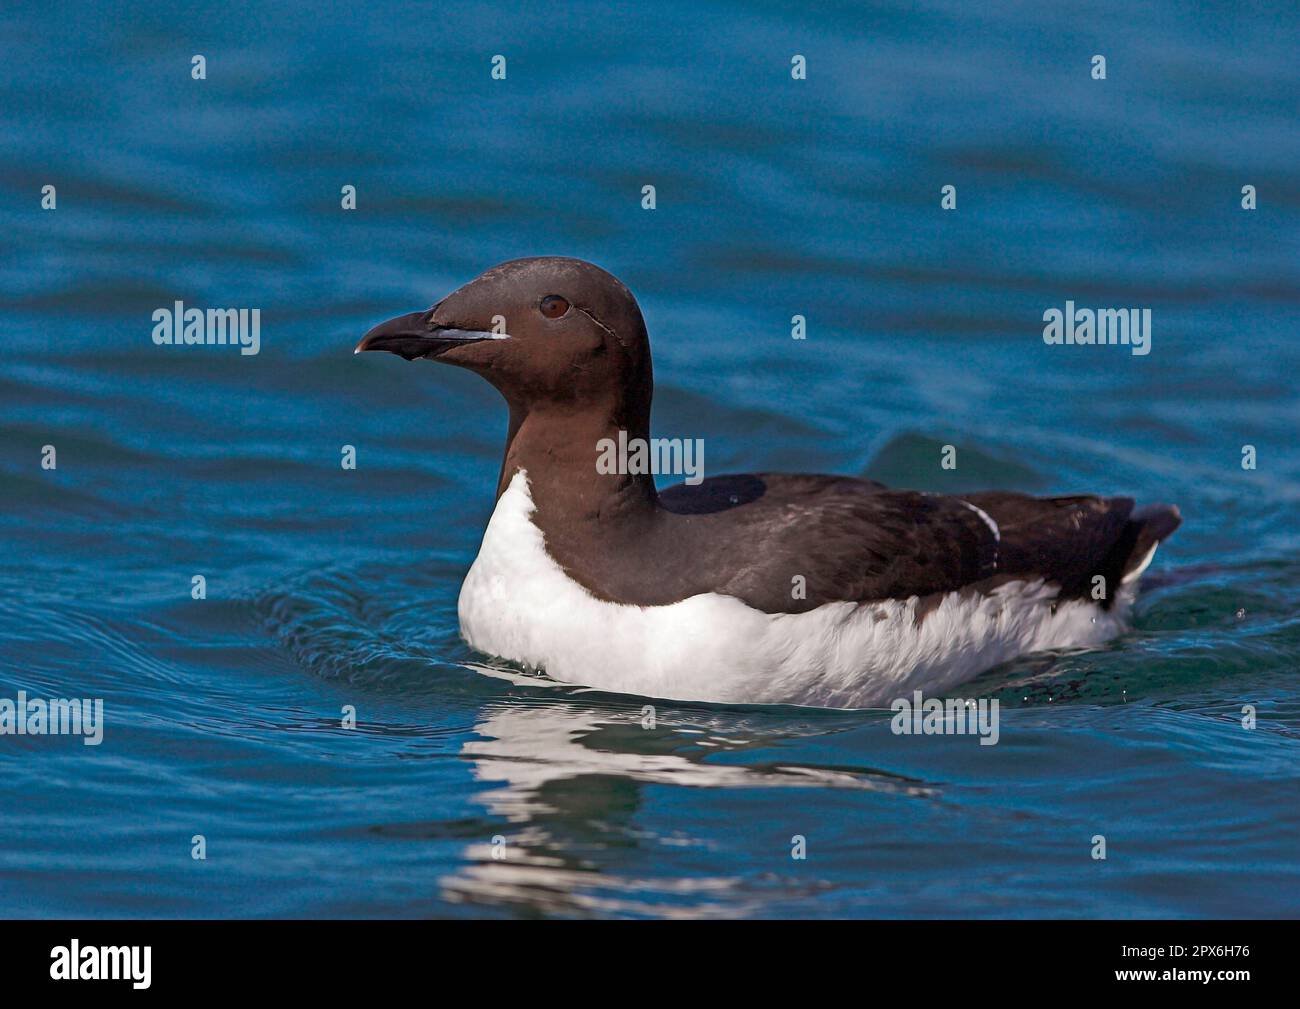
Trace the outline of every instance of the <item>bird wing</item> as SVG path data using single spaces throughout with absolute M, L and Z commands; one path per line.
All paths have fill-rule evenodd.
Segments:
M 767 612 L 801 612 L 834 600 L 862 602 L 927 596 L 1014 578 L 1042 579 L 1059 587 L 1060 598 L 1087 597 L 1097 574 L 1106 578 L 1106 603 L 1123 576 L 1136 566 L 1135 552 L 1150 545 L 1153 527 L 1142 515 L 1134 516 L 1132 499 L 1085 496 L 1038 498 L 1003 491 L 948 495 L 889 489 L 873 482 L 844 477 L 789 474 L 713 477 L 694 487 L 679 485 L 661 492 L 661 503 L 695 528 L 682 530 L 709 560 L 711 571 L 726 571 L 719 589 Z M 716 538 L 721 526 L 710 531 L 709 515 L 730 512 L 725 541 Z M 1176 510 L 1161 506 L 1160 516 L 1177 525 Z M 1172 531 L 1169 521 L 1159 531 Z

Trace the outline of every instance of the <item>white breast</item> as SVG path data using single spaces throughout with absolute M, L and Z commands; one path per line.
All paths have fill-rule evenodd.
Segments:
M 884 706 L 918 688 L 929 694 L 942 692 L 999 663 L 1032 651 L 1097 645 L 1122 631 L 1133 593 L 1126 585 L 1108 612 L 1089 602 L 1071 601 L 1052 607 L 1056 590 L 1039 580 L 1007 583 L 988 595 L 950 593 L 918 623 L 915 599 L 865 604 L 838 601 L 801 614 L 767 614 L 730 597 L 708 592 L 670 605 L 641 607 L 600 601 L 571 579 L 545 551 L 542 533 L 532 522 L 533 505 L 525 472 L 519 471 L 500 498 L 458 600 L 462 635 L 478 650 L 543 670 L 554 679 L 617 692 L 684 700 L 860 707 Z

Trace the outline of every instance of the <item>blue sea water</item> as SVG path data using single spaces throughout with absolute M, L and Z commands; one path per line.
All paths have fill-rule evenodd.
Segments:
M 0 696 L 103 698 L 104 739 L 0 735 L 0 914 L 7 916 L 1292 916 L 1300 900 L 1300 395 L 1299 16 L 1293 4 L 733 3 L 64 5 L 9 3 L 0 14 L 0 480 Z M 591 258 L 624 279 L 642 302 L 655 351 L 657 432 L 704 439 L 709 473 L 775 469 L 855 473 L 928 489 L 1003 487 L 1042 493 L 1103 492 L 1178 503 L 1186 522 L 1148 572 L 1132 632 L 1098 651 L 1030 657 L 988 673 L 958 693 L 1001 701 L 1001 740 L 892 734 L 889 713 L 653 702 L 589 691 L 520 675 L 459 640 L 455 599 L 490 511 L 506 418 L 494 393 L 468 373 L 350 351 L 373 322 L 424 307 L 501 259 L 552 253 Z M 153 345 L 151 313 L 178 300 L 199 307 L 261 307 L 261 353 Z M 1044 344 L 1042 313 L 1065 304 L 1152 309 L 1152 353 Z M 958 470 L 937 467 L 946 444 L 958 446 Z M 792 315 L 808 318 L 807 340 L 790 339 Z M 340 209 L 342 186 L 356 186 L 357 209 Z M 951 184 L 958 209 L 940 210 L 940 187 Z M 807 57 L 807 80 L 791 79 L 793 55 Z M 57 210 L 41 209 L 42 186 L 56 186 Z M 1242 209 L 1242 186 L 1256 186 L 1258 210 Z

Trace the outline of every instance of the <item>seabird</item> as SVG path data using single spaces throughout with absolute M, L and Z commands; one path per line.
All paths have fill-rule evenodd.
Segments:
M 1136 510 L 1132 498 L 1088 495 L 1042 498 L 1001 491 L 946 495 L 895 489 L 854 477 L 776 473 L 716 476 L 658 491 L 649 473 L 598 472 L 598 446 L 607 439 L 649 439 L 653 382 L 648 335 L 638 303 L 621 281 L 593 264 L 572 258 L 536 256 L 497 265 L 425 311 L 397 317 L 370 330 L 355 348 L 467 367 L 499 389 L 510 411 L 494 511 L 458 599 L 460 627 L 470 646 L 559 680 L 605 690 L 678 700 L 858 707 L 883 706 L 918 689 L 939 694 L 998 664 L 1034 651 L 1095 646 L 1124 631 L 1138 580 L 1158 546 L 1181 523 L 1177 507 L 1155 504 Z

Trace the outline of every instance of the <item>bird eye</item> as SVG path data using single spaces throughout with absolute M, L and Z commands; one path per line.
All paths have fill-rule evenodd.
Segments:
M 569 302 L 561 296 L 555 295 L 548 295 L 543 298 L 539 305 L 539 310 L 543 316 L 549 319 L 557 319 L 565 315 L 570 307 Z

